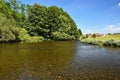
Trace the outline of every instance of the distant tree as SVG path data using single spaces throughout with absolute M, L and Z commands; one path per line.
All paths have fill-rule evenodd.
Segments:
M 87 35 L 82 35 L 81 38 L 81 40 L 84 39 L 88 38 L 85 36 Z
M 106 33 L 109 35 L 111 35 L 111 33 Z
M 97 34 L 93 34 L 92 36 L 94 39 L 95 41 L 96 35 Z
M 89 36 L 89 34 L 86 34 L 85 37 L 88 38 Z
M 81 35 L 82 35 L 82 33 L 81 29 L 78 29 L 78 34 Z

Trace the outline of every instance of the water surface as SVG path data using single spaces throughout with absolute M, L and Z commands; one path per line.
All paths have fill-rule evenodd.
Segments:
M 90 45 L 84 44 L 78 41 L 48 41 L 50 42 L 34 43 L 22 43 L 4 44 L 0 44 L 0 80 L 120 80 L 120 48 L 108 48 Z

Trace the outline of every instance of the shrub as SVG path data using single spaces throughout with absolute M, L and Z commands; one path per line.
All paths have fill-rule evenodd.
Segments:
M 29 38 L 29 42 L 40 42 L 44 40 L 45 39 L 41 36 L 34 36 Z
M 117 42 L 117 47 L 120 47 L 120 42 Z
M 10 28 L 6 28 L 4 29 L 0 29 L 0 42 L 4 42 L 13 41 L 15 40 L 15 35 L 12 33 L 13 32 L 8 29 Z
M 16 25 L 16 21 L 15 23 L 14 19 L 10 18 L 12 19 L 7 18 L 4 14 L 0 13 L 0 42 L 4 42 L 13 41 L 15 40 L 15 36 L 13 32 L 9 29 L 11 29 L 11 27 L 15 27 Z
M 17 28 L 12 28 L 13 32 L 16 36 L 16 41 L 27 42 L 39 42 L 43 40 L 44 40 L 44 38 L 40 36 L 30 36 L 27 31 L 23 28 L 21 28 L 15 27 Z
M 105 41 L 103 44 L 103 46 L 108 46 L 115 47 L 119 47 L 120 43 L 120 42 L 119 42 L 112 40 L 107 40 L 109 41 Z
M 52 35 L 54 40 L 72 40 L 76 38 L 73 36 L 71 36 L 65 33 L 57 32 L 53 32 Z
M 103 42 L 101 41 L 95 41 L 95 45 L 99 45 L 102 46 L 103 44 Z
M 1 29 L 0 27 L 0 42 L 12 42 L 10 41 L 14 42 L 12 41 L 17 42 L 42 42 L 40 41 L 44 40 L 44 38 L 40 36 L 30 36 L 27 31 L 23 28 L 17 27 L 5 27 L 7 28 L 3 28 Z

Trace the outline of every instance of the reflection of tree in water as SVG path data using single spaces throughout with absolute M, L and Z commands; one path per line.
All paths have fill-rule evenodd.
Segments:
M 74 54 L 74 51 L 70 48 L 72 48 L 70 41 L 68 45 L 68 43 L 58 43 L 52 42 L 54 43 L 50 43 L 47 47 L 46 49 L 46 46 L 42 45 L 43 48 L 38 52 L 39 51 L 35 50 L 30 54 L 27 55 L 28 61 L 27 63 L 29 63 L 29 68 L 32 76 L 34 77 L 47 78 L 45 79 L 55 77 L 57 77 L 55 76 L 63 73 L 68 69 L 66 68 L 68 68 L 72 58 Z M 32 54 L 33 53 L 35 54 Z
M 22 65 L 24 58 L 24 57 L 20 55 L 17 49 L 17 44 L 1 44 L 0 47 L 0 80 L 16 80 L 19 76 L 19 75 L 22 71 L 23 70 Z
M 2 60 L 3 63 L 5 62 L 6 64 L 2 64 L 0 63 L 0 69 L 1 69 L 0 73 L 3 79 L 4 78 L 8 78 L 25 79 L 47 79 L 60 78 L 59 74 L 60 75 L 63 74 L 69 67 L 70 64 L 75 52 L 74 51 L 75 46 L 74 42 L 49 42 L 43 43 L 45 42 L 38 44 L 19 44 L 17 47 L 21 48 L 15 51 L 15 49 L 14 50 L 11 48 L 14 48 L 17 46 L 15 45 L 12 46 L 14 47 L 10 48 L 11 46 L 6 49 L 12 49 L 10 50 L 6 50 L 5 53 L 1 53 L 5 55 L 0 55 L 4 57 L 0 58 L 0 61 Z M 11 54 L 8 52 L 11 51 Z M 3 70 L 6 69 L 7 71 Z M 4 50 L 4 47 L 3 48 Z
M 76 41 L 77 42 L 67 41 L 62 42 L 58 41 L 50 41 L 52 42 L 33 43 L 12 44 L 0 44 L 0 80 L 73 80 L 99 80 L 119 80 L 120 78 L 120 73 L 119 52 L 120 50 L 115 48 L 111 50 L 111 48 L 107 49 L 107 48 L 91 46 L 92 45 L 86 45 Z

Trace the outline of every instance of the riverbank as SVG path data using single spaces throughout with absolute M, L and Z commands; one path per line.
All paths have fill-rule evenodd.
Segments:
M 116 47 L 120 47 L 120 35 L 108 35 L 106 36 L 98 37 L 94 38 L 90 37 L 82 39 L 80 40 L 84 43 L 95 45 L 103 46 Z

